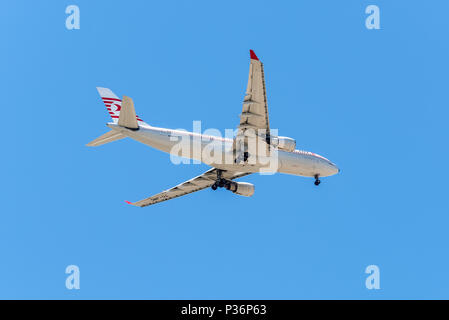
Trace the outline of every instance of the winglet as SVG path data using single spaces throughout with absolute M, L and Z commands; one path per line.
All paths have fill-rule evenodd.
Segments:
M 254 60 L 259 60 L 254 51 L 252 50 L 250 50 L 250 58 Z
M 130 205 L 133 205 L 133 203 L 129 201 L 127 201 L 125 200 L 126 203 Z

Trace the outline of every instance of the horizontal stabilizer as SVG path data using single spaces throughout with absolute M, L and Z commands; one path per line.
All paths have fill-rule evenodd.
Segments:
M 127 137 L 118 132 L 112 131 L 110 131 L 106 133 L 87 144 L 87 146 L 94 147 L 98 146 L 111 142 Z
M 130 97 L 124 96 L 123 97 L 121 107 L 120 115 L 119 116 L 118 125 L 121 126 L 131 129 L 138 129 L 139 127 L 138 123 L 137 122 L 133 101 Z

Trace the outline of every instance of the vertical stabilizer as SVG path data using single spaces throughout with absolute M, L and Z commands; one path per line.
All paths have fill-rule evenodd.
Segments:
M 123 101 L 109 89 L 101 87 L 97 87 L 98 92 L 100 95 L 114 123 L 118 122 L 121 115 L 122 105 Z M 132 99 L 127 97 L 126 98 L 130 100 L 132 107 L 133 112 L 138 124 L 141 125 L 148 125 L 139 116 L 135 115 Z M 134 128 L 132 124 L 130 128 Z M 125 116 L 126 119 L 129 116 Z M 128 119 L 126 123 L 129 123 Z

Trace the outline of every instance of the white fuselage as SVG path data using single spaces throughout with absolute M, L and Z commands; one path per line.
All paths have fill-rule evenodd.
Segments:
M 276 159 L 272 156 L 260 157 L 252 163 L 250 161 L 243 163 L 236 163 L 233 161 L 233 139 L 204 135 L 198 133 L 147 126 L 140 125 L 138 129 L 134 130 L 119 126 L 114 123 L 107 123 L 108 127 L 144 144 L 173 155 L 196 160 L 219 169 L 240 172 L 276 172 L 309 177 L 324 177 L 333 175 L 339 172 L 338 167 L 327 159 L 319 155 L 309 152 L 298 150 L 291 152 L 281 150 L 277 150 Z M 184 145 L 187 148 L 179 148 Z

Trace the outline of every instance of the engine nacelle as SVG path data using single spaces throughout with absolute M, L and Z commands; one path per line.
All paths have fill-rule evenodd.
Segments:
M 272 145 L 276 147 L 281 150 L 289 152 L 293 152 L 295 150 L 296 146 L 296 140 L 289 137 L 271 137 L 271 141 Z
M 232 181 L 228 184 L 226 184 L 226 188 L 236 194 L 244 196 L 249 197 L 253 195 L 255 191 L 255 187 L 253 184 L 244 182 L 234 182 Z

